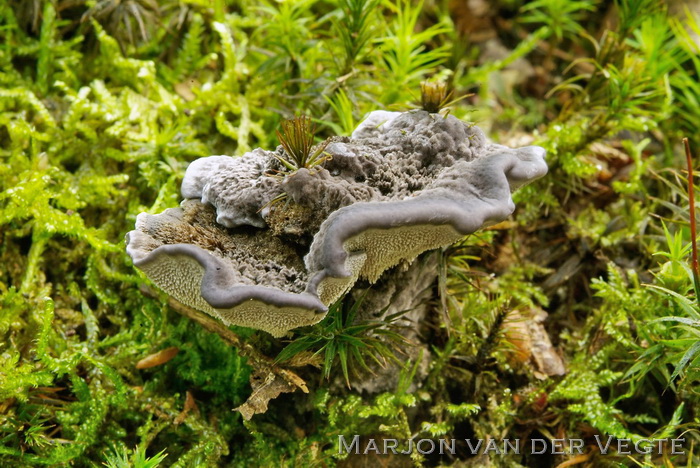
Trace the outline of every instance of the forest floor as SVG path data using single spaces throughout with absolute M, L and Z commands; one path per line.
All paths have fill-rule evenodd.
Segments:
M 425 1 L 395 0 L 213 0 L 0 0 L 0 465 L 5 466 L 542 466 L 700 466 L 700 304 L 700 272 L 693 262 L 695 225 L 688 172 L 700 154 L 700 23 L 687 2 L 648 0 Z M 180 204 L 179 186 L 189 162 L 213 154 L 239 156 L 255 148 L 276 149 L 280 122 L 305 113 L 318 125 L 318 139 L 349 134 L 373 109 L 404 110 L 420 106 L 421 82 L 445 83 L 460 100 L 450 105 L 449 114 L 479 126 L 493 141 L 512 147 L 538 144 L 547 150 L 548 175 L 514 193 L 516 212 L 507 220 L 436 252 L 440 274 L 422 341 L 430 355 L 396 364 L 391 346 L 376 345 L 391 335 L 395 323 L 350 323 L 351 297 L 318 325 L 296 330 L 292 338 L 275 339 L 264 332 L 223 325 L 168 298 L 132 265 L 123 240 L 140 212 L 157 213 Z M 357 354 L 398 366 L 396 388 L 375 393 L 353 389 L 352 383 L 370 379 Z M 294 386 L 275 398 L 252 402 L 269 407 L 254 414 L 241 410 L 260 387 L 261 371 L 285 376 Z M 453 451 L 409 449 L 419 440 L 456 444 Z M 382 454 L 383 441 L 395 439 L 402 454 Z M 361 454 L 342 453 L 356 434 Z M 520 441 L 521 451 L 502 446 L 503 440 Z

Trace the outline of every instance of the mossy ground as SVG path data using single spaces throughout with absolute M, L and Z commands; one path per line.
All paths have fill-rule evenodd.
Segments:
M 338 454 L 338 434 L 408 438 L 583 438 L 586 452 L 574 460 L 586 466 L 697 466 L 700 359 L 700 309 L 688 264 L 690 232 L 681 136 L 700 154 L 699 24 L 674 3 L 655 0 L 553 0 L 488 2 L 489 9 L 473 9 L 477 2 L 356 0 L 261 2 L 244 0 L 184 1 L 0 0 L 0 466 L 154 466 L 164 451 L 162 466 L 329 466 L 362 462 Z M 415 362 L 408 362 L 395 391 L 367 396 L 329 386 L 315 366 L 298 367 L 311 392 L 284 394 L 270 403 L 270 411 L 246 421 L 234 410 L 250 396 L 251 363 L 220 338 L 143 291 L 148 281 L 132 267 L 122 240 L 140 212 L 156 213 L 179 204 L 178 186 L 188 162 L 210 154 L 239 155 L 255 147 L 274 148 L 280 121 L 304 113 L 319 122 L 319 138 L 348 134 L 367 112 L 380 108 L 407 108 L 420 99 L 421 80 L 444 80 L 459 95 L 476 93 L 452 107 L 451 114 L 477 123 L 497 141 L 514 146 L 536 142 L 548 149 L 549 176 L 515 194 L 518 210 L 509 221 L 442 251 L 430 336 L 431 367 L 425 381 L 414 384 Z M 331 368 L 331 380 L 342 375 L 340 359 L 354 348 L 328 347 L 344 335 L 374 345 L 378 327 L 350 328 L 338 313 L 331 320 L 296 336 L 321 336 L 307 351 L 335 349 L 321 356 Z M 511 330 L 524 328 L 510 323 L 544 310 L 548 313 L 544 326 L 568 373 L 549 376 Z M 684 454 L 600 454 L 595 449 L 594 435 L 639 439 L 685 437 Z M 487 463 L 460 443 L 456 455 L 403 455 L 396 463 L 442 465 Z M 491 455 L 489 463 L 498 466 L 556 466 L 576 455 Z M 240 338 L 272 358 L 288 343 L 240 328 Z M 180 350 L 172 359 L 145 370 L 135 367 L 142 358 L 172 346 Z M 319 364 L 319 357 L 299 352 L 295 364 Z

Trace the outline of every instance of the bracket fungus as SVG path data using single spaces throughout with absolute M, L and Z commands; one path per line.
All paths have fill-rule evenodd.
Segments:
M 324 318 L 328 306 L 349 291 L 358 280 L 377 281 L 385 271 L 397 265 L 410 263 L 421 253 L 449 245 L 468 234 L 505 219 L 514 211 L 511 191 L 547 173 L 543 148 L 532 146 L 514 149 L 489 142 L 479 128 L 453 117 L 420 111 L 402 112 L 375 111 L 348 137 L 335 137 L 324 144 L 327 157 L 322 165 L 285 174 L 279 158 L 285 154 L 281 146 L 274 151 L 257 149 L 240 157 L 212 156 L 194 161 L 187 169 L 181 189 L 184 200 L 180 208 L 169 209 L 159 215 L 139 214 L 135 230 L 127 234 L 127 251 L 135 264 L 158 286 L 179 301 L 221 319 L 224 323 L 255 328 L 280 336 L 297 327 L 314 324 Z

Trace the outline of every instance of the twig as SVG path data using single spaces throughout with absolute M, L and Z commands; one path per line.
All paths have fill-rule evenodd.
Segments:
M 691 244 L 692 262 L 691 267 L 693 275 L 695 293 L 696 295 L 696 301 L 700 301 L 700 268 L 698 264 L 696 219 L 695 214 L 694 180 L 693 175 L 693 169 L 692 158 L 688 138 L 683 138 L 685 149 L 688 173 L 688 191 L 690 218 L 691 238 Z

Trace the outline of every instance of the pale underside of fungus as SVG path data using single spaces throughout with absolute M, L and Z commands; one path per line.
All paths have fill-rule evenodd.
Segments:
M 481 130 L 456 118 L 422 111 L 398 112 L 373 112 L 348 138 L 335 137 L 324 150 L 332 156 L 319 167 L 281 174 L 283 168 L 276 157 L 284 156 L 281 146 L 275 152 L 257 149 L 240 157 L 213 156 L 196 160 L 188 167 L 181 189 L 184 200 L 180 208 L 169 209 L 158 215 L 140 214 L 135 229 L 127 235 L 127 251 L 135 264 L 159 287 L 182 303 L 220 318 L 224 323 L 255 328 L 280 336 L 295 328 L 316 323 L 326 315 L 327 307 L 348 292 L 358 280 L 377 281 L 385 271 L 400 264 L 408 265 L 422 252 L 450 245 L 466 235 L 507 218 L 514 209 L 511 191 L 547 173 L 543 148 L 533 146 L 514 149 L 488 142 Z

